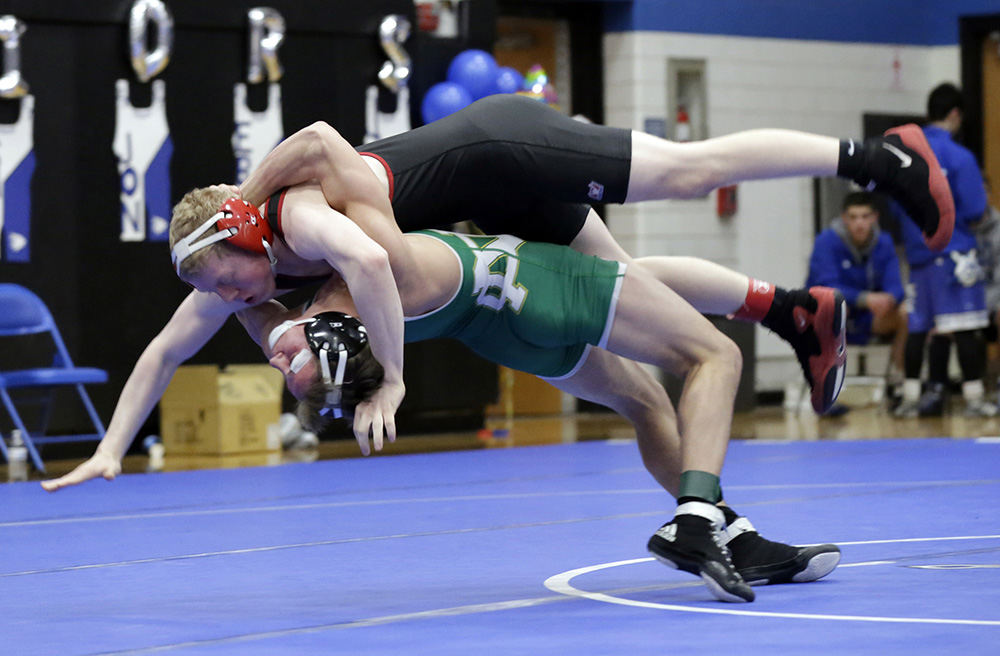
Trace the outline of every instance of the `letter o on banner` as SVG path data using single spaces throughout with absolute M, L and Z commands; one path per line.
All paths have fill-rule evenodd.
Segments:
M 283 75 L 283 69 L 278 58 L 277 51 L 284 41 L 286 25 L 282 16 L 277 10 L 267 7 L 255 7 L 248 10 L 248 18 L 250 26 L 249 59 L 247 81 L 254 84 L 266 81 L 270 82 L 278 82 Z M 266 69 L 266 80 L 264 72 Z
M 26 27 L 22 21 L 12 15 L 0 16 L 0 40 L 3 44 L 3 74 L 0 78 L 0 97 L 9 99 L 22 97 L 28 93 L 28 86 L 20 72 L 20 37 L 24 34 Z
M 169 63 L 173 38 L 173 17 L 162 0 L 135 0 L 129 15 L 129 35 L 130 55 L 132 66 L 139 80 L 145 83 L 164 70 Z M 147 32 L 150 21 L 156 24 L 156 47 L 151 53 L 148 48 Z

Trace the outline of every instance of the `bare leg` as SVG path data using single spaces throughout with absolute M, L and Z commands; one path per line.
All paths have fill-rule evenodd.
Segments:
M 632 162 L 626 202 L 673 198 L 693 198 L 703 196 L 715 188 L 741 181 L 808 175 L 813 176 L 834 176 L 837 172 L 840 144 L 839 139 L 790 130 L 759 129 L 746 131 L 698 142 L 676 143 L 637 131 L 632 131 Z
M 725 511 L 716 506 L 721 499 L 719 479 L 728 444 L 730 427 L 742 360 L 738 347 L 675 293 L 638 267 L 627 271 L 621 287 L 608 342 L 608 349 L 625 357 L 653 363 L 684 377 L 684 388 L 678 406 L 678 426 L 681 438 L 681 474 L 678 487 L 678 505 L 674 518 L 662 526 L 648 541 L 647 548 L 659 559 L 674 567 L 700 576 L 715 596 L 724 601 L 753 601 L 755 594 L 735 567 L 721 535 L 725 522 Z
M 674 409 L 662 385 L 637 363 L 598 348 L 590 350 L 586 363 L 571 377 L 557 380 L 545 379 L 556 387 L 576 397 L 604 405 L 619 413 L 633 425 L 636 431 L 638 447 L 645 467 L 658 483 L 675 498 L 678 494 L 679 486 L 681 455 L 680 436 Z
M 682 457 L 682 471 L 695 470 L 720 475 L 728 442 L 735 398 L 742 362 L 739 348 L 675 293 L 644 272 L 629 270 L 623 283 L 607 347 L 611 351 L 629 358 L 654 364 L 685 378 L 685 385 L 678 407 Z
M 904 369 L 904 353 L 908 330 L 908 315 L 903 304 L 900 304 L 894 311 L 886 315 L 874 316 L 871 329 L 874 334 L 892 337 L 890 360 L 891 368 L 901 376 Z
M 836 400 L 840 387 L 827 384 L 828 379 L 842 371 L 845 360 L 842 356 L 844 350 L 843 335 L 840 330 L 838 304 L 843 304 L 832 290 L 792 290 L 792 296 L 781 290 L 782 298 L 792 298 L 781 303 L 775 312 L 771 312 L 779 290 L 765 281 L 752 281 L 749 277 L 708 261 L 689 257 L 660 256 L 632 259 L 614 239 L 596 213 L 591 210 L 584 225 L 570 246 L 578 251 L 628 263 L 632 272 L 643 272 L 671 289 L 700 312 L 708 314 L 733 315 L 738 319 L 762 323 L 789 342 L 801 364 L 806 378 L 812 386 L 812 404 L 817 413 L 825 412 Z M 805 335 L 802 326 L 792 325 L 792 307 L 803 307 L 809 317 Z M 814 340 L 819 340 L 821 350 L 818 358 L 813 351 Z
M 723 315 L 735 312 L 743 303 L 749 287 L 749 277 L 709 261 L 691 257 L 657 256 L 634 259 L 616 242 L 606 226 L 592 209 L 584 226 L 570 245 L 577 251 L 619 261 L 645 269 L 655 278 L 672 289 L 700 312 Z
M 632 258 L 617 242 L 594 209 L 590 209 L 584 225 L 580 231 L 568 246 L 579 252 L 629 264 L 633 262 Z
M 735 313 L 744 303 L 750 283 L 749 277 L 708 260 L 684 256 L 653 256 L 634 259 L 635 264 L 649 272 L 654 278 L 667 285 L 700 312 L 708 314 L 727 315 Z

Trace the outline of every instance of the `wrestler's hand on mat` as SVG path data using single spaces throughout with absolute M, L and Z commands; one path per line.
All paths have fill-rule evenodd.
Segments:
M 101 476 L 111 482 L 121 471 L 121 462 L 113 456 L 98 449 L 92 457 L 78 466 L 69 473 L 59 478 L 42 481 L 41 485 L 46 491 L 53 492 L 63 488 L 81 483 Z
M 362 454 L 366 456 L 370 454 L 369 437 L 373 440 L 376 452 L 382 450 L 384 436 L 390 442 L 394 442 L 396 438 L 396 431 L 394 415 L 400 404 L 405 393 L 405 387 L 400 383 L 384 383 L 369 399 L 356 405 L 354 421 L 354 433 L 361 450 Z

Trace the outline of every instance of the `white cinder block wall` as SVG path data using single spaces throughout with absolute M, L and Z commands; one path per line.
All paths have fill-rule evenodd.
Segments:
M 665 119 L 671 126 L 673 102 L 668 97 L 667 62 L 669 58 L 705 60 L 708 137 L 759 127 L 782 127 L 841 137 L 862 136 L 862 115 L 867 112 L 923 114 L 927 92 L 940 81 L 960 82 L 960 62 L 958 46 L 904 46 L 642 31 L 605 34 L 604 40 L 605 120 L 608 125 L 642 130 L 646 118 Z M 621 244 L 634 256 L 661 254 L 699 256 L 782 286 L 800 286 L 805 281 L 813 237 L 813 196 L 810 178 L 742 183 L 739 187 L 739 212 L 729 220 L 717 219 L 715 194 L 701 200 L 667 201 L 606 208 L 609 227 Z M 797 362 L 787 345 L 765 329 L 757 327 L 757 391 L 784 389 L 785 382 L 800 376 Z M 898 80 L 893 67 L 897 57 L 900 64 Z

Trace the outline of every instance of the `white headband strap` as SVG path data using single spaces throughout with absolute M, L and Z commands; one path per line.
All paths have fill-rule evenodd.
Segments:
M 341 343 L 338 355 L 338 363 L 336 375 L 334 382 L 335 387 L 342 388 L 346 368 L 346 364 L 348 359 L 347 354 L 347 349 Z
M 277 260 L 270 245 L 265 238 L 261 237 L 261 241 L 267 255 L 269 262 L 272 274 L 276 276 L 277 274 L 276 268 Z
M 273 351 L 276 344 L 281 337 L 290 329 L 295 326 L 310 322 L 313 318 L 305 318 L 307 319 L 295 320 L 287 320 L 276 326 L 272 330 L 269 335 L 268 342 L 270 351 Z
M 338 363 L 335 378 L 331 379 L 331 375 L 329 363 L 329 348 L 325 344 L 319 357 L 323 379 L 328 389 L 326 397 L 326 407 L 320 411 L 321 416 L 331 413 L 335 419 L 343 416 L 340 404 L 342 396 L 342 388 L 348 357 L 347 348 L 342 344 L 338 344 Z
M 214 243 L 229 238 L 238 232 L 237 227 L 230 227 L 226 230 L 222 230 L 196 243 L 195 239 L 204 233 L 221 218 L 226 216 L 226 212 L 218 212 L 207 220 L 197 229 L 177 242 L 172 250 L 172 261 L 178 274 L 182 262 L 193 253 Z
M 296 374 L 303 369 L 308 362 L 312 359 L 313 355 L 309 348 L 303 348 L 293 358 L 289 366 L 290 371 L 294 374 Z
M 319 356 L 321 372 L 324 382 L 328 387 L 332 385 L 333 382 L 331 377 L 328 357 L 329 353 L 328 347 L 325 344 Z

